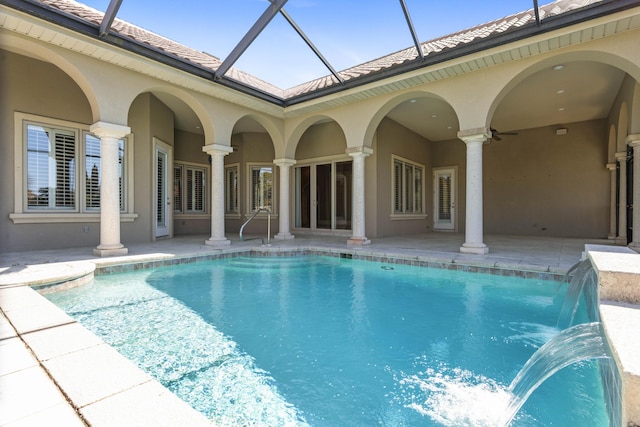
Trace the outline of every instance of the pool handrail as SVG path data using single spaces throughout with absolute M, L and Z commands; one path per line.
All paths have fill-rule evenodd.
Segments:
M 243 224 L 240 229 L 239 236 L 241 241 L 257 239 L 257 238 L 248 239 L 244 239 L 243 232 L 246 225 L 251 221 L 261 212 L 267 212 L 267 245 L 270 245 L 271 223 L 271 212 L 270 208 L 264 207 L 258 207 L 254 212 Z M 261 237 L 262 243 L 264 246 L 264 238 Z

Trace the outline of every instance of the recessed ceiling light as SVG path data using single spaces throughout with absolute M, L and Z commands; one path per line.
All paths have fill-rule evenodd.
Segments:
M 448 126 L 447 129 L 451 130 L 452 128 L 452 126 Z
M 416 99 L 410 99 L 409 102 L 411 103 L 415 103 L 416 101 Z
M 562 94 L 566 91 L 563 89 L 559 89 L 561 90 L 557 90 L 556 93 L 558 94 Z
M 430 117 L 435 118 L 438 116 L 435 114 L 434 114 Z
M 562 70 L 564 67 L 564 65 L 560 64 L 555 66 L 554 65 L 553 70 Z
M 565 111 L 565 107 L 561 107 L 557 109 L 559 110 L 557 111 Z

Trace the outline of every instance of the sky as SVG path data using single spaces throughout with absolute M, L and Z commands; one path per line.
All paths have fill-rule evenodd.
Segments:
M 283 8 L 302 30 L 335 70 L 339 71 L 414 45 L 413 40 L 399 0 L 288 0 Z M 123 0 L 117 17 L 195 49 L 206 52 L 224 60 L 270 4 L 266 0 Z M 330 74 L 328 70 L 283 17 L 278 13 L 233 66 L 284 89 Z M 532 8 L 534 0 L 405 0 L 419 40 L 423 42 Z M 77 0 L 103 12 L 107 9 L 110 0 Z M 539 1 L 541 6 L 550 1 Z

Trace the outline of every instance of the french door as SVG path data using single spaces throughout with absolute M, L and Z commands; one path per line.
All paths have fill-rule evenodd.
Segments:
M 156 238 L 170 236 L 172 228 L 172 210 L 170 206 L 172 196 L 168 188 L 172 188 L 169 182 L 173 175 L 168 172 L 173 169 L 172 150 L 170 146 L 154 138 L 154 175 L 153 179 L 154 185 L 154 235 Z
M 434 170 L 434 230 L 438 230 L 455 231 L 455 215 L 456 177 L 455 168 L 439 168 Z
M 315 230 L 351 230 L 352 200 L 352 161 L 347 161 L 338 162 L 320 163 L 295 167 L 295 228 Z

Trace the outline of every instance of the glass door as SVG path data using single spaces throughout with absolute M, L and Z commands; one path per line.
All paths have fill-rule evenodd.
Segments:
M 442 169 L 434 169 L 434 212 L 434 229 L 439 230 L 455 230 L 455 168 Z
M 154 233 L 155 237 L 165 237 L 171 235 L 172 210 L 169 209 L 172 196 L 169 191 L 170 185 L 170 175 L 169 171 L 172 167 L 171 147 L 157 140 L 156 139 L 154 150 L 154 161 L 155 165 L 154 172 L 154 181 L 155 187 L 154 198 L 155 228 Z
M 342 229 L 347 230 L 351 229 L 352 179 L 352 161 L 345 161 L 295 167 L 295 227 L 313 230 L 333 230 Z

